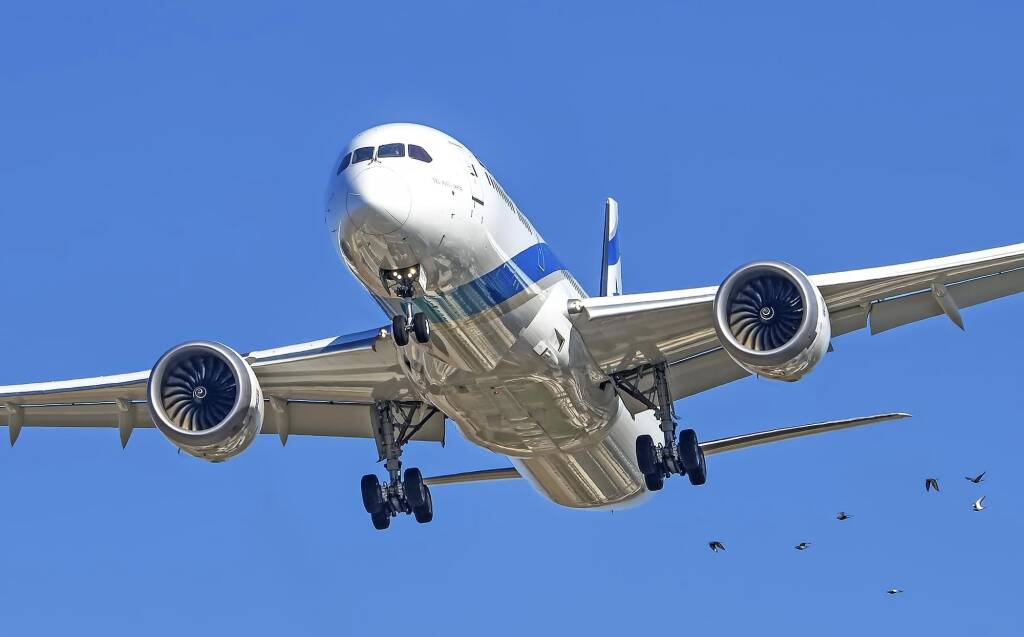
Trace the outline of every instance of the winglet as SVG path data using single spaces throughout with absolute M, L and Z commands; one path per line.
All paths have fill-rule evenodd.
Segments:
M 605 206 L 604 243 L 603 248 L 600 296 L 616 296 L 622 294 L 621 260 L 618 243 L 618 203 L 612 198 L 607 198 Z

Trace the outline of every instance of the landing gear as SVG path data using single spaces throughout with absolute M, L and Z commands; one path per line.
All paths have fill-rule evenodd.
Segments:
M 617 387 L 652 410 L 659 421 L 663 440 L 657 443 L 651 435 L 640 435 L 636 441 L 637 462 L 649 491 L 658 491 L 663 487 L 664 479 L 675 475 L 687 475 L 692 485 L 704 485 L 707 477 L 706 463 L 694 429 L 684 429 L 676 439 L 677 424 L 675 411 L 668 385 L 666 364 L 662 363 L 654 365 L 646 365 L 634 370 L 612 376 Z M 649 388 L 641 390 L 640 385 L 650 375 L 653 381 Z
M 432 497 L 429 488 L 424 482 L 421 471 L 417 468 L 409 468 L 402 474 L 402 448 L 437 412 L 437 408 L 429 407 L 421 419 L 414 423 L 414 418 L 424 405 L 419 402 L 381 401 L 374 404 L 373 411 L 374 437 L 377 444 L 380 460 L 384 460 L 390 479 L 382 484 L 375 474 L 364 475 L 361 480 L 361 492 L 364 508 L 370 515 L 374 528 L 382 530 L 390 526 L 391 518 L 401 514 L 413 514 L 419 523 L 427 523 L 433 519 Z
M 392 332 L 396 345 L 403 347 L 409 343 L 409 336 L 410 332 L 414 335 L 417 342 L 424 345 L 430 340 L 430 325 L 426 316 L 421 312 L 413 312 L 413 306 L 408 300 L 404 304 L 404 314 L 393 317 L 392 324 Z

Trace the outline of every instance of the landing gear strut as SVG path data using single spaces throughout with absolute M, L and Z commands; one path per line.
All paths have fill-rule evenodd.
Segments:
M 378 461 L 383 460 L 388 473 L 388 481 L 382 484 L 375 474 L 364 475 L 361 480 L 361 494 L 365 510 L 370 514 L 374 528 L 381 530 L 388 528 L 392 518 L 400 514 L 413 514 L 419 523 L 427 523 L 433 519 L 432 497 L 419 469 L 409 468 L 402 474 L 402 448 L 437 412 L 436 408 L 430 407 L 419 421 L 414 423 L 414 417 L 424 404 L 419 402 L 389 401 L 379 401 L 373 405 L 373 431 L 379 454 Z
M 687 475 L 692 485 L 702 485 L 706 482 L 707 474 L 705 458 L 693 429 L 684 429 L 676 436 L 677 420 L 667 378 L 667 366 L 663 363 L 646 365 L 631 371 L 614 375 L 613 379 L 617 387 L 653 411 L 660 424 L 662 440 L 656 442 L 651 435 L 638 436 L 636 443 L 636 450 L 638 465 L 645 478 L 645 483 L 650 492 L 662 489 L 665 479 L 675 474 Z M 640 390 L 640 383 L 650 375 L 654 379 L 650 388 Z

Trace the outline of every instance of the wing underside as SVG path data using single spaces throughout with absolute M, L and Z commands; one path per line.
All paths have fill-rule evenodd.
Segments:
M 277 433 L 284 439 L 289 435 L 306 435 L 373 438 L 371 411 L 375 400 L 416 401 L 417 395 L 402 373 L 393 343 L 384 329 L 268 350 L 252 352 L 244 357 L 252 366 L 268 403 L 262 433 Z M 114 376 L 0 387 L 0 425 L 8 426 L 12 443 L 23 427 L 111 427 L 120 429 L 123 444 L 133 429 L 153 427 L 146 400 L 149 371 Z M 413 437 L 417 440 L 444 441 L 444 415 L 439 413 L 430 417 Z
M 684 290 L 576 300 L 570 302 L 570 315 L 575 328 L 597 362 L 607 374 L 620 373 L 649 364 L 666 362 L 669 369 L 669 383 L 676 400 L 748 376 L 720 346 L 714 328 L 712 306 L 717 286 Z M 827 304 L 834 337 L 870 326 L 873 335 L 923 319 L 945 314 L 962 327 L 958 310 L 1024 291 L 1024 243 L 1005 247 L 906 264 L 811 276 Z M 634 412 L 644 408 L 628 399 L 627 403 Z

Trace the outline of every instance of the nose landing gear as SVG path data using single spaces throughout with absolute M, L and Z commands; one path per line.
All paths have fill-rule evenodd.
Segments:
M 636 452 L 638 465 L 649 491 L 657 491 L 662 488 L 665 479 L 674 475 L 686 475 L 693 486 L 705 485 L 707 477 L 706 461 L 694 429 L 683 429 L 676 438 L 677 423 L 675 411 L 668 385 L 666 365 L 663 363 L 636 369 L 613 377 L 617 387 L 652 410 L 659 421 L 664 441 L 658 445 L 650 434 L 639 436 L 636 441 Z M 641 390 L 638 385 L 649 374 L 653 376 L 653 383 L 649 389 Z
M 437 412 L 437 408 L 429 407 L 421 419 L 414 424 L 412 419 L 425 406 L 419 402 L 381 401 L 374 404 L 374 436 L 378 446 L 379 460 L 385 460 L 390 480 L 382 484 L 375 474 L 367 474 L 362 477 L 360 486 L 363 504 L 375 528 L 381 530 L 388 528 L 392 518 L 402 514 L 412 514 L 418 523 L 427 523 L 433 520 L 432 497 L 428 486 L 424 483 L 421 471 L 417 468 L 406 469 L 403 476 L 401 458 L 402 448 Z
M 412 303 L 406 303 L 406 313 L 402 315 L 396 315 L 392 321 L 392 332 L 396 345 L 403 347 L 409 343 L 409 337 L 410 333 L 414 336 L 417 342 L 424 345 L 430 340 L 430 325 L 426 316 L 421 312 L 412 312 Z

